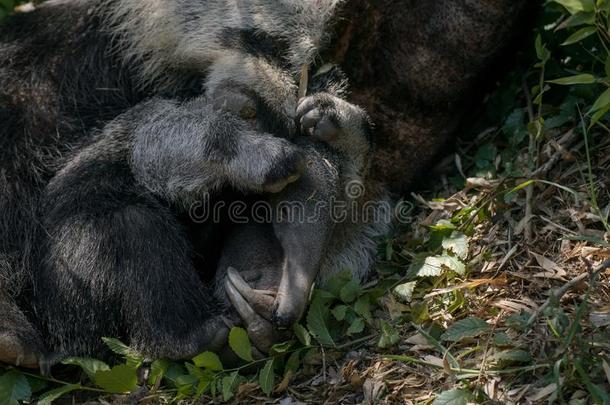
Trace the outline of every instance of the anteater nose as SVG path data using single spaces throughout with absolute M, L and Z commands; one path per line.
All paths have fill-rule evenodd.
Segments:
M 278 313 L 279 312 L 274 312 L 271 320 L 275 327 L 281 330 L 282 329 L 287 329 L 291 327 L 298 319 L 295 319 L 295 317 L 287 314 L 283 315 Z

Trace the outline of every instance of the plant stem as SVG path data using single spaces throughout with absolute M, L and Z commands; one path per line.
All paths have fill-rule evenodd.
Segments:
M 536 365 L 528 366 L 499 370 L 485 370 L 485 371 L 478 369 L 465 369 L 450 367 L 450 371 L 465 374 L 469 374 L 478 375 L 483 372 L 489 375 L 511 374 L 519 372 L 532 371 L 541 368 L 548 368 L 552 366 L 548 364 L 540 364 Z M 443 366 L 415 358 L 410 356 L 400 355 L 385 355 L 382 357 L 389 360 L 402 361 L 417 364 L 435 367 L 436 368 L 443 368 Z
M 22 374 L 39 380 L 55 383 L 56 384 L 68 386 L 69 385 L 75 387 L 75 390 L 88 391 L 102 393 L 110 394 L 110 392 L 102 389 L 84 386 L 79 383 L 72 383 L 65 381 L 56 379 L 52 377 L 45 377 L 37 374 L 21 371 Z

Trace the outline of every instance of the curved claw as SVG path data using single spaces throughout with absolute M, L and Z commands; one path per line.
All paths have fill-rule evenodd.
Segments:
M 227 277 L 231 283 L 248 303 L 255 312 L 267 320 L 272 320 L 272 309 L 275 298 L 275 292 L 268 290 L 256 290 L 250 287 L 250 286 L 236 269 L 229 267 L 227 271 Z
M 263 352 L 268 352 L 269 348 L 277 341 L 275 332 L 272 324 L 257 313 L 248 302 L 241 294 L 238 288 L 234 285 L 228 276 L 225 280 L 225 289 L 231 303 L 242 319 L 246 327 L 248 334 L 256 348 Z

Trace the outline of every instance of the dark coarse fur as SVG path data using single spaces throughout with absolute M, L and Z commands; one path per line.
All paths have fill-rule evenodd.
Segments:
M 110 52 L 110 37 L 86 2 L 55 2 L 44 6 L 35 12 L 16 15 L 0 26 L 0 123 L 0 212 L 0 251 L 2 255 L 2 290 L 12 292 L 28 315 L 43 332 L 48 346 L 62 352 L 85 354 L 99 351 L 99 341 L 85 341 L 82 336 L 125 335 L 124 325 L 135 317 L 150 325 L 139 325 L 134 342 L 149 340 L 162 350 L 188 338 L 191 326 L 206 318 L 210 309 L 205 290 L 193 286 L 200 285 L 194 273 L 187 272 L 192 266 L 187 242 L 171 212 L 135 183 L 126 159 L 116 159 L 116 153 L 123 153 L 120 140 L 99 151 L 95 146 L 97 134 L 107 122 L 149 95 L 134 86 L 135 76 L 129 66 Z M 112 310 L 120 299 L 118 289 L 131 294 L 132 305 L 121 309 L 120 317 Z M 189 96 L 191 79 L 188 75 L 171 96 L 179 98 Z M 38 269 L 53 264 L 70 268 L 60 277 Z M 63 163 L 78 153 L 77 163 L 52 180 Z M 155 329 L 156 322 L 166 322 L 174 337 L 162 336 Z M 94 307 L 108 309 L 104 311 L 85 311 Z M 163 290 L 152 288 L 154 283 L 164 286 Z M 104 279 L 104 272 L 115 275 Z M 157 340 L 172 339 L 170 344 Z
M 129 65 L 112 51 L 110 34 L 88 3 L 71 1 L 46 3 L 35 12 L 15 15 L 0 27 L 2 64 L 0 68 L 0 155 L 0 251 L 2 255 L 1 290 L 11 292 L 21 307 L 41 331 L 47 346 L 60 353 L 91 354 L 100 352 L 101 336 L 128 336 L 135 346 L 145 346 L 149 354 L 173 357 L 192 354 L 211 341 L 205 328 L 210 328 L 209 313 L 221 314 L 193 270 L 191 249 L 183 230 L 168 205 L 162 203 L 134 180 L 126 146 L 132 118 L 149 113 L 145 105 L 116 120 L 105 132 L 115 138 L 99 146 L 105 124 L 149 96 L 149 92 L 134 85 L 136 75 Z M 187 72 L 164 96 L 179 100 L 191 97 L 197 80 Z M 11 323 L 12 304 L 3 304 L 1 323 Z M 35 332 L 23 330 L 23 341 L 30 341 Z M 180 102 L 158 101 L 170 110 Z M 39 346 L 30 350 L 44 351 Z
M 483 95 L 515 57 L 509 46 L 517 39 L 529 34 L 535 12 L 542 2 L 538 0 L 438 0 L 432 1 L 410 0 L 352 0 L 346 3 L 346 18 L 338 29 L 333 57 L 344 69 L 349 77 L 352 90 L 352 101 L 365 108 L 376 124 L 376 153 L 373 159 L 372 175 L 386 182 L 392 191 L 405 193 L 418 181 L 425 185 L 429 180 L 429 169 L 438 157 L 439 151 L 445 152 L 453 142 L 456 127 L 471 116 L 472 111 L 479 105 Z
M 250 26 L 238 31 L 218 23 L 213 38 L 193 36 L 190 41 L 166 42 L 169 31 L 180 39 L 181 30 L 162 30 L 173 23 L 189 29 L 216 14 L 200 12 L 220 0 L 192 3 L 181 0 L 177 20 L 142 18 L 139 25 L 129 18 L 164 8 L 174 2 L 110 0 L 101 3 L 109 7 L 128 6 L 109 17 L 97 1 L 53 0 L 33 12 L 12 16 L 0 29 L 0 272 L 0 290 L 12 292 L 9 299 L 0 300 L 0 314 L 16 312 L 12 297 L 44 337 L 44 343 L 24 337 L 28 331 L 35 337 L 34 328 L 20 327 L 21 340 L 33 346 L 44 345 L 63 354 L 86 355 L 101 351 L 101 335 L 122 337 L 151 356 L 184 357 L 225 339 L 214 334 L 225 308 L 200 280 L 193 263 L 195 255 L 188 232 L 175 214 L 203 192 L 228 185 L 238 190 L 257 191 L 293 173 L 298 149 L 286 140 L 255 131 L 237 118 L 215 111 L 205 97 L 200 97 L 202 82 L 212 89 L 227 78 L 235 78 L 241 55 L 225 52 L 214 82 L 204 75 L 213 62 L 191 50 L 199 43 L 229 48 L 239 43 L 254 59 L 277 56 L 272 50 L 286 39 L 276 32 L 255 49 Z M 410 15 L 397 1 L 386 1 L 393 13 L 376 10 L 360 24 L 363 31 L 376 24 L 380 36 L 337 52 L 339 61 L 348 60 L 354 65 L 385 73 L 382 79 L 350 72 L 356 84 L 355 97 L 382 118 L 399 126 L 409 119 L 384 106 L 396 95 L 396 84 L 404 87 L 422 69 L 432 71 L 424 56 L 410 59 L 413 65 L 403 73 L 396 70 L 408 49 L 421 49 L 410 41 L 402 48 L 398 34 L 389 39 L 387 30 L 424 32 L 425 50 L 448 49 L 430 33 L 442 32 L 442 26 L 461 27 L 460 22 L 447 23 L 446 14 L 428 3 L 405 2 L 414 9 L 414 24 L 395 25 L 401 15 Z M 394 153 L 430 154 L 439 139 L 424 135 L 409 138 L 399 127 L 389 143 Z M 503 43 L 507 34 L 482 38 L 479 45 L 490 51 L 470 64 L 462 63 L 455 72 L 448 65 L 442 68 L 451 73 L 451 84 L 467 69 L 481 71 L 496 48 L 494 42 Z M 416 126 L 434 127 L 428 120 L 453 128 L 454 114 L 445 120 L 440 112 L 427 120 L 415 113 Z M 247 73 L 241 80 L 259 85 L 254 89 L 264 100 L 268 85 L 279 80 L 255 81 Z M 443 83 L 433 74 L 421 83 L 415 80 L 412 98 L 419 101 L 420 90 L 433 82 Z M 308 41 L 288 50 L 293 62 L 309 51 Z M 472 17 L 481 11 L 465 0 L 456 2 L 460 10 Z M 504 0 L 489 1 L 481 9 L 510 11 Z M 371 250 L 370 238 L 349 242 L 351 250 Z M 0 316 L 0 339 L 6 327 L 24 316 Z M 280 21 L 287 21 L 275 3 L 259 0 Z M 437 92 L 454 104 L 464 91 L 450 88 L 447 93 Z M 272 113 L 280 114 L 294 107 L 292 103 L 271 105 Z M 278 4 L 299 6 L 298 0 L 278 0 Z M 345 259 L 369 263 L 369 255 Z M 445 101 L 434 99 L 431 108 L 437 110 Z M 338 247 L 333 256 L 345 258 L 345 251 Z M 474 81 L 470 75 L 461 85 L 468 88 Z M 281 88 L 266 99 L 279 100 Z M 417 105 L 399 97 L 400 105 Z M 371 82 L 379 82 L 381 90 L 372 89 Z M 130 26 L 140 33 L 130 37 Z M 192 133 L 207 134 L 194 140 Z M 388 17 L 393 23 L 381 28 Z M 395 171 L 386 175 L 396 181 Z M 350 34 L 361 32 L 348 26 Z M 111 29 L 108 20 L 120 27 Z M 154 59 L 157 52 L 166 58 Z M 400 161 L 422 162 L 415 158 Z M 182 51 L 181 58 L 171 53 Z
M 45 339 L 26 349 L 42 354 L 44 346 L 61 355 L 96 355 L 103 351 L 101 336 L 125 337 L 132 346 L 154 357 L 182 358 L 222 344 L 227 336 L 223 326 L 226 304 L 214 298 L 209 283 L 201 283 L 190 233 L 177 217 L 203 193 L 230 188 L 255 193 L 296 174 L 301 148 L 215 108 L 207 95 L 199 95 L 210 60 L 200 59 L 200 65 L 162 63 L 144 51 L 137 56 L 127 41 L 137 35 L 114 27 L 135 16 L 112 11 L 136 4 L 128 1 L 105 2 L 103 8 L 89 1 L 49 1 L 33 13 L 17 14 L 1 27 L 0 118 L 4 124 L 0 137 L 5 145 L 2 158 L 2 279 L 7 281 L 0 288 L 10 291 Z M 270 67 L 270 79 L 289 76 L 259 57 L 268 56 L 264 48 L 256 55 L 244 31 L 238 39 L 249 61 Z M 351 233 L 334 247 L 337 257 L 350 248 L 375 248 L 367 239 L 355 244 L 351 239 L 372 236 L 374 229 Z M 312 228 L 308 237 L 317 247 L 315 268 L 324 258 L 332 270 L 341 263 L 325 258 L 318 232 Z M 305 112 L 323 108 L 332 113 L 334 103 L 346 103 L 328 97 L 311 99 Z M 308 267 L 312 256 L 302 256 L 304 245 L 289 237 L 301 258 L 295 259 L 296 268 Z M 275 95 L 267 93 L 270 115 L 282 114 L 283 100 L 273 103 Z M 357 124 L 345 123 L 350 129 L 369 124 L 358 109 L 349 109 Z M 212 46 L 235 46 L 224 29 L 221 36 L 213 38 Z M 323 187 L 333 193 L 342 186 L 333 179 Z M 299 308 L 290 314 L 301 313 L 309 289 L 305 286 Z M 5 317 L 0 327 L 9 330 L 13 318 Z M 312 193 L 287 191 L 304 200 Z M 3 309 L 15 313 L 15 306 L 9 300 Z M 162 78 L 157 70 L 161 65 L 169 70 Z M 214 86 L 227 79 L 222 73 L 217 76 Z M 234 49 L 231 61 L 240 59 L 239 49 Z M 342 170 L 340 161 L 323 158 Z M 322 162 L 315 149 L 308 155 Z M 210 24 L 222 27 L 222 16 Z M 372 257 L 369 253 L 361 263 L 369 265 Z M 218 1 L 205 5 L 211 8 L 223 4 Z M 267 125 L 267 131 L 278 130 L 277 125 Z M 302 49 L 291 49 L 295 59 Z M 264 94 L 264 82 L 255 81 Z M 333 232 L 329 222 L 323 232 Z

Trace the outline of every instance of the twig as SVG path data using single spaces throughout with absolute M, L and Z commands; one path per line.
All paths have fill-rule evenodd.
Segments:
M 535 365 L 499 370 L 487 370 L 485 374 L 493 376 L 505 374 L 513 374 L 519 372 L 533 371 L 542 368 L 551 368 L 552 364 L 539 364 Z M 444 366 L 409 356 L 403 355 L 382 355 L 382 358 L 388 360 L 399 361 L 438 368 L 443 368 Z M 479 375 L 482 370 L 480 369 L 465 369 L 453 367 L 450 367 L 450 371 L 470 375 Z
M 572 288 L 576 285 L 588 278 L 594 279 L 598 275 L 603 271 L 610 268 L 610 258 L 601 263 L 592 273 L 585 272 L 576 277 L 565 284 L 560 288 L 553 293 L 551 295 L 545 302 L 542 306 L 541 306 L 532 314 L 527 323 L 527 326 L 530 327 L 536 320 L 545 309 L 555 300 L 559 300 Z
M 565 138 L 562 144 L 553 145 L 556 150 L 549 160 L 537 169 L 531 174 L 531 178 L 540 178 L 546 175 L 561 159 L 566 158 L 564 157 L 571 152 L 564 147 L 569 146 L 576 140 L 577 136 L 576 131 L 571 131 Z
M 477 384 L 481 386 L 482 382 L 483 376 L 486 370 L 486 364 L 489 352 L 490 341 L 492 340 L 492 337 L 496 330 L 497 326 L 497 322 L 494 323 L 490 332 L 487 336 L 486 342 L 485 343 L 485 347 L 483 355 L 481 362 L 480 372 L 477 379 Z M 501 319 L 504 313 L 504 309 L 502 309 L 498 315 L 497 319 Z
M 519 247 L 518 245 L 514 245 L 503 258 L 496 272 L 499 272 L 505 265 L 510 258 L 515 254 Z
M 532 238 L 532 229 L 531 222 L 533 214 L 532 204 L 534 188 L 533 183 L 526 188 L 526 191 L 525 220 L 524 235 L 526 241 L 531 242 Z M 523 77 L 522 84 L 523 91 L 527 102 L 527 109 L 529 120 L 532 124 L 535 120 L 533 102 L 527 84 L 525 77 Z M 534 164 L 534 150 L 536 147 L 536 139 L 534 135 L 530 133 L 529 138 L 528 152 L 529 156 L 529 168 L 530 172 L 533 172 Z
M 298 96 L 300 100 L 301 99 L 305 97 L 307 93 L 309 78 L 308 74 L 309 66 L 306 64 L 301 67 L 299 86 Z
M 367 336 L 362 337 L 335 347 L 338 350 L 342 350 L 348 348 L 348 347 L 357 345 L 371 339 L 376 337 L 378 333 L 374 333 Z
M 528 117 L 530 122 L 534 122 L 535 118 L 534 108 L 533 106 L 533 102 L 528 86 L 527 81 L 525 76 L 523 76 L 522 79 L 522 87 L 524 94 L 526 98 L 527 108 Z
M 75 391 L 87 391 L 107 394 L 111 393 L 103 389 L 84 386 L 79 383 L 72 383 L 50 377 L 41 376 L 41 375 L 28 372 L 22 370 L 21 374 L 43 381 L 50 382 L 61 385 L 66 386 L 73 386 Z
M 323 380 L 325 384 L 327 380 L 326 369 L 326 355 L 323 346 L 320 346 L 321 354 L 322 352 L 322 356 Z

